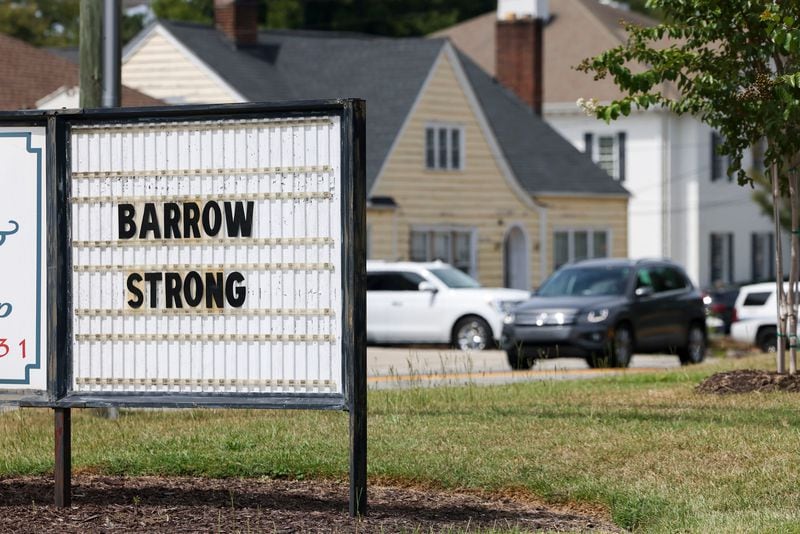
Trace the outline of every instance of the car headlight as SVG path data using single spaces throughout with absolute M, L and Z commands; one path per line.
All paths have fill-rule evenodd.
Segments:
M 503 323 L 509 325 L 514 323 L 515 321 L 515 314 L 511 313 L 507 313 L 504 317 L 503 319 Z
M 597 323 L 605 321 L 609 315 L 609 309 L 603 309 L 593 310 L 588 313 L 587 318 L 588 322 L 593 323 Z
M 517 301 L 501 300 L 498 299 L 489 301 L 490 306 L 495 310 L 501 313 L 510 313 L 515 306 L 521 302 Z

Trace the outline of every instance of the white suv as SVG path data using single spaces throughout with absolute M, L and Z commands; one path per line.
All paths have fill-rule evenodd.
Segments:
M 731 337 L 735 340 L 750 344 L 754 344 L 764 352 L 774 351 L 777 345 L 777 331 L 776 327 L 777 307 L 775 295 L 776 282 L 769 282 L 742 286 L 735 303 L 735 319 L 731 326 Z
M 372 343 L 448 343 L 463 350 L 481 350 L 495 347 L 501 335 L 504 315 L 514 306 L 530 297 L 529 291 L 481 288 L 478 282 L 458 269 L 441 262 L 424 263 L 367 261 L 367 340 Z

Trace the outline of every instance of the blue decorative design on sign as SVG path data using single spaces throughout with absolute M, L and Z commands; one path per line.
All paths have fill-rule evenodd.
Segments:
M 0 247 L 4 244 L 7 236 L 15 234 L 19 229 L 19 224 L 13 220 L 9 220 L 9 224 L 13 224 L 14 226 L 13 230 L 8 230 L 6 231 L 0 230 Z
M 41 365 L 41 268 L 42 256 L 41 252 L 42 236 L 42 227 L 41 223 L 42 207 L 42 148 L 32 148 L 32 134 L 28 132 L 0 132 L 0 138 L 26 138 L 26 152 L 36 155 L 37 175 L 36 173 L 37 187 L 37 241 L 36 292 L 36 330 L 35 337 L 36 341 L 35 362 L 25 366 L 25 379 L 0 379 L 0 384 L 19 385 L 30 385 L 30 376 L 31 370 L 39 370 Z
M 13 308 L 11 304 L 9 303 L 0 303 L 0 319 L 8 317 L 11 313 Z

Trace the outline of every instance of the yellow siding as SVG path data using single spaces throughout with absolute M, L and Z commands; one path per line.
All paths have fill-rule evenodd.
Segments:
M 147 39 L 125 63 L 122 67 L 122 83 L 153 97 L 173 103 L 230 103 L 236 101 L 233 95 L 188 57 L 171 42 L 157 31 L 152 31 Z
M 539 275 L 538 252 L 539 240 L 537 212 L 525 205 L 505 180 L 457 78 L 449 58 L 444 55 L 388 161 L 372 195 L 393 197 L 399 206 L 396 212 L 396 246 L 392 233 L 394 229 L 387 216 L 371 211 L 367 215 L 371 230 L 372 257 L 384 259 L 409 259 L 409 233 L 413 226 L 442 225 L 478 229 L 477 269 L 480 280 L 484 285 L 499 286 L 503 284 L 503 239 L 511 224 L 522 224 L 528 236 L 531 282 L 535 283 Z M 425 169 L 425 126 L 431 122 L 444 122 L 462 126 L 464 138 L 464 165 L 462 170 L 451 171 Z
M 548 242 L 547 247 L 548 271 L 552 270 L 554 261 L 553 242 L 553 232 L 560 230 L 610 230 L 611 234 L 610 251 L 610 257 L 627 257 L 627 212 L 628 202 L 627 198 L 587 197 L 546 197 L 540 196 L 536 198 L 547 207 L 548 217 Z
M 368 209 L 367 213 L 368 235 L 368 259 L 379 259 L 395 261 L 401 258 L 397 249 L 397 215 L 394 210 L 380 209 Z

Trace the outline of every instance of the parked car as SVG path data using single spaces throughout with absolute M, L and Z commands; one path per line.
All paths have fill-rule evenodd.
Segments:
M 735 305 L 737 319 L 731 326 L 731 338 L 744 343 L 753 344 L 765 352 L 771 352 L 777 349 L 777 324 L 776 282 L 770 282 L 741 286 Z
M 463 350 L 482 350 L 496 347 L 502 331 L 503 317 L 513 306 L 529 298 L 531 292 L 498 288 L 483 288 L 470 276 L 448 264 L 440 262 L 424 263 L 367 261 L 367 340 L 373 343 L 448 343 Z
M 604 259 L 584 261 L 562 267 L 547 280 L 530 300 L 516 307 L 506 318 L 501 342 L 513 369 L 529 368 L 537 358 L 568 356 L 584 357 L 591 366 L 627 367 L 634 352 L 676 352 L 684 364 L 699 363 L 705 356 L 707 338 L 704 308 L 701 295 L 680 267 L 668 261 L 653 260 Z
M 729 335 L 731 331 L 731 325 L 736 319 L 736 312 L 735 303 L 740 291 L 739 286 L 724 286 L 726 287 L 710 288 L 703 292 L 703 301 L 706 306 L 708 328 L 722 334 Z

